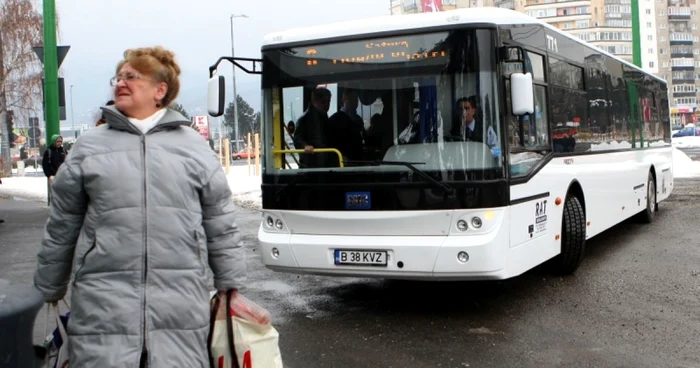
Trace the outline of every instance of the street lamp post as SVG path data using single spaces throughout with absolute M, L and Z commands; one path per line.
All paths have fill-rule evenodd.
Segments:
M 240 151 L 239 138 L 239 132 L 238 109 L 237 102 L 236 79 L 236 67 L 234 63 L 233 68 L 233 73 L 232 77 L 233 87 L 233 96 L 234 114 L 235 136 L 236 148 L 236 152 Z M 234 26 L 234 18 L 250 18 L 244 14 L 233 14 L 230 16 L 231 34 L 231 56 L 235 58 Z
M 74 108 L 73 99 L 73 95 L 72 90 L 74 86 L 75 85 L 71 85 L 70 88 L 71 111 L 71 119 L 72 129 L 74 137 L 74 140 L 77 139 L 77 133 L 75 130 Z

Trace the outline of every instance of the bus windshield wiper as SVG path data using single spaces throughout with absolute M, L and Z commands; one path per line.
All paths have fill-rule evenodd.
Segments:
M 456 191 L 452 187 L 433 178 L 429 175 L 414 166 L 415 165 L 422 165 L 426 163 L 422 162 L 416 162 L 394 161 L 375 160 L 373 161 L 360 161 L 350 160 L 344 162 L 347 164 L 362 164 L 360 163 L 369 164 L 375 166 L 381 165 L 385 165 L 404 166 L 428 181 L 432 184 L 442 189 L 449 195 L 454 195 Z

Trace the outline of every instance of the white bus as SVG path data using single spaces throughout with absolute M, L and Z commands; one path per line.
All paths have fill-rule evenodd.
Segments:
M 573 274 L 584 257 L 586 240 L 633 216 L 651 223 L 661 201 L 669 197 L 673 184 L 667 83 L 620 59 L 524 14 L 499 8 L 472 8 L 445 12 L 383 17 L 295 29 L 266 36 L 260 60 L 223 57 L 210 69 L 209 112 L 216 117 L 224 112 L 223 77 L 215 74 L 221 60 L 229 60 L 248 72 L 261 74 L 263 131 L 262 218 L 258 239 L 263 263 L 270 269 L 283 272 L 354 277 L 455 280 L 511 278 L 546 262 L 557 274 Z M 285 147 L 283 130 L 291 111 L 306 113 L 296 121 L 295 147 Z M 300 153 L 300 162 L 291 159 L 291 153 Z M 253 68 L 242 65 L 253 61 Z

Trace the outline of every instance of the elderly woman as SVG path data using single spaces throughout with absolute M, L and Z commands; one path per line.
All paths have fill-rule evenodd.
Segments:
M 46 226 L 34 281 L 47 302 L 56 302 L 66 295 L 73 262 L 75 271 L 71 292 L 71 314 L 68 326 L 70 367 L 208 367 L 209 298 L 206 261 L 213 271 L 215 288 L 220 291 L 239 289 L 244 275 L 244 253 L 239 244 L 239 232 L 235 223 L 235 211 L 227 181 L 214 153 L 200 135 L 189 127 L 190 121 L 168 107 L 178 94 L 180 69 L 170 51 L 158 47 L 127 50 L 113 80 L 115 106 L 103 107 L 107 124 L 87 131 L 76 144 L 53 182 L 54 201 Z

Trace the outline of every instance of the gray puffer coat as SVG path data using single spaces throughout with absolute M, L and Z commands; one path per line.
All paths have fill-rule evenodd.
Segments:
M 235 222 L 235 209 L 225 175 L 213 151 L 197 132 L 186 126 L 191 123 L 172 109 L 145 135 L 114 107 L 103 108 L 108 123 L 88 131 L 79 138 L 54 179 L 52 202 L 34 280 L 46 301 L 62 299 L 68 290 L 72 265 L 75 271 L 71 295 L 71 315 L 68 325 L 71 367 L 138 367 L 143 350 L 148 350 L 148 367 L 208 367 L 207 339 L 209 328 L 209 291 L 207 285 L 206 260 L 213 271 L 216 290 L 240 288 L 245 271 L 244 254 L 239 244 L 240 235 Z

